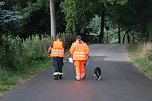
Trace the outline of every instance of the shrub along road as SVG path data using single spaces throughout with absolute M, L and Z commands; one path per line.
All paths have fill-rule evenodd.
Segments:
M 73 65 L 69 63 L 65 63 L 64 67 L 64 80 L 54 81 L 52 75 L 52 68 L 50 68 L 25 83 L 16 85 L 9 91 L 5 92 L 3 97 L 0 98 L 0 101 L 152 101 L 152 81 L 148 79 L 136 69 L 132 62 L 129 61 L 125 47 L 122 43 L 121 45 L 115 44 L 95 44 L 89 46 L 90 48 L 90 58 L 94 66 L 100 66 L 102 69 L 102 81 L 95 81 L 93 78 L 93 69 L 90 64 L 89 66 L 88 64 L 87 71 L 87 76 L 85 80 L 80 81 L 76 81 L 75 78 L 75 71 Z

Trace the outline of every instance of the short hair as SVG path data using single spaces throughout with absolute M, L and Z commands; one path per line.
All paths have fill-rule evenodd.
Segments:
M 60 39 L 61 37 L 58 33 L 56 36 L 56 39 Z
M 80 35 L 79 36 L 78 34 L 77 39 L 81 40 L 82 39 Z

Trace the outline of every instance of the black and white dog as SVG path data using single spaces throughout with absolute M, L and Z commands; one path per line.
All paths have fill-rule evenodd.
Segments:
M 98 80 L 98 82 L 101 78 L 101 71 L 100 67 L 95 67 L 94 72 L 94 76 L 95 80 Z

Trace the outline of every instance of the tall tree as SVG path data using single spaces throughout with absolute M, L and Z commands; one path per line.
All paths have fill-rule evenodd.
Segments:
M 10 30 L 11 34 L 17 35 L 15 34 L 17 34 L 15 29 L 18 23 L 19 22 L 20 22 L 23 17 L 20 15 L 18 11 L 15 11 L 9 10 L 6 8 L 5 7 L 5 3 L 4 2 L 0 2 L 0 27 L 2 32 L 2 30 L 6 32 L 4 33 L 8 33 Z M 1 10 L 2 6 L 4 6 L 3 10 L 2 8 Z
M 51 32 L 51 23 L 50 4 L 50 0 L 13 0 L 16 2 L 12 4 L 11 0 L 6 0 L 11 2 L 7 2 L 8 7 L 12 9 L 13 10 L 21 12 L 21 13 L 23 16 L 23 20 L 18 29 L 18 33 L 20 37 L 25 38 L 32 35 L 39 34 L 37 35 L 50 34 Z M 59 32 L 63 33 L 65 30 L 66 23 L 65 22 L 64 15 L 61 11 L 60 6 L 61 0 L 54 0 L 55 7 L 56 23 L 56 32 L 59 33 Z
M 63 9 L 63 11 L 66 17 L 65 16 L 67 24 L 66 28 L 67 32 L 72 32 L 72 33 L 74 32 L 78 34 L 83 33 L 85 28 L 86 28 L 89 22 L 94 15 L 92 11 L 94 11 L 90 8 L 92 8 L 92 2 L 89 1 L 91 0 L 64 0 L 61 5 Z

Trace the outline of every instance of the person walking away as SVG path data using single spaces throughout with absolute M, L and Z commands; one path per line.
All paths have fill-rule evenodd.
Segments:
M 84 79 L 86 75 L 85 65 L 86 61 L 88 58 L 89 49 L 87 44 L 86 43 L 82 41 L 82 39 L 80 35 L 78 35 L 76 41 L 73 43 L 72 44 L 70 50 L 70 54 L 72 59 L 73 59 L 76 72 L 76 80 L 79 80 L 77 81 Z
M 53 61 L 53 65 L 52 63 L 53 67 L 53 72 L 54 80 L 58 80 L 63 78 L 63 73 L 62 69 L 63 65 L 64 49 L 64 43 L 60 40 L 60 36 L 58 35 L 57 34 L 56 39 L 54 42 L 52 42 L 48 50 L 48 55 L 52 57 Z

